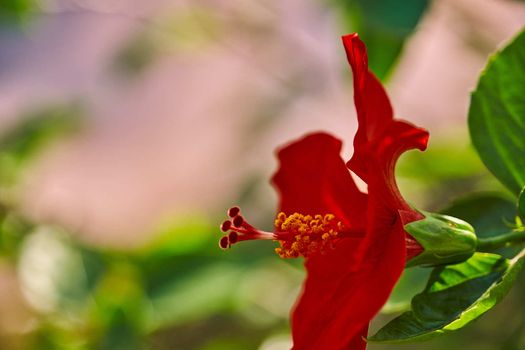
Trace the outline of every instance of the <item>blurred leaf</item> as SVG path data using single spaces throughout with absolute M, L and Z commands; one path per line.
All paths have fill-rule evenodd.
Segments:
M 481 194 L 471 195 L 454 201 L 449 207 L 441 211 L 442 213 L 463 219 L 471 224 L 475 229 L 476 235 L 480 237 L 491 237 L 506 233 L 512 229 L 509 225 L 514 222 L 516 211 L 515 203 L 507 198 L 499 194 L 493 193 L 479 193 Z
M 212 350 L 226 349 L 231 350 L 260 349 L 259 346 L 268 335 L 276 331 L 275 327 L 271 328 L 263 328 L 255 327 L 237 314 L 233 313 L 227 314 L 216 313 L 204 319 L 197 322 L 184 322 L 177 326 L 162 329 L 152 334 L 151 339 L 152 344 L 159 345 L 153 349 L 185 349 Z M 289 328 L 287 322 L 282 322 L 279 326 L 279 332 Z
M 424 152 L 407 152 L 400 159 L 396 168 L 396 172 L 401 192 L 408 195 L 415 206 L 428 208 L 432 211 L 437 211 L 456 197 L 479 191 L 506 191 L 503 187 L 485 167 L 468 141 L 466 133 L 452 135 L 448 134 L 446 138 L 434 139 L 428 149 Z M 417 200 L 419 195 L 421 199 Z
M 6 153 L 20 161 L 22 161 L 32 156 L 44 146 L 48 142 L 56 137 L 77 129 L 79 120 L 78 119 L 79 109 L 75 106 L 59 106 L 43 109 L 22 117 L 20 122 L 16 125 L 6 134 L 0 137 L 0 148 L 1 152 Z
M 210 227 L 209 220 L 199 215 L 193 215 L 161 226 L 160 235 L 143 249 L 128 251 L 117 251 L 88 247 L 50 227 L 40 227 L 24 242 L 19 269 L 23 288 L 32 305 L 41 311 L 42 323 L 34 334 L 34 349 L 149 349 L 148 337 L 154 338 L 151 332 L 175 332 L 170 337 L 183 340 L 181 348 L 215 347 L 223 339 L 231 341 L 230 348 L 255 348 L 262 340 L 269 330 L 285 326 L 287 311 L 295 296 L 298 280 L 289 277 L 298 275 L 296 269 L 282 262 L 274 266 L 263 260 L 271 253 L 271 261 L 276 260 L 270 249 L 267 255 L 254 254 L 250 249 L 239 249 L 226 254 L 217 247 L 218 232 Z M 213 334 L 213 341 L 199 333 L 188 337 L 178 334 L 199 325 Z M 214 316 L 230 321 L 220 327 L 213 324 Z M 267 323 L 257 323 L 260 314 L 266 315 Z M 241 335 L 231 331 L 232 327 L 243 330 Z M 176 340 L 164 339 L 169 344 L 178 344 Z M 253 251 L 262 251 L 254 245 Z
M 272 249 L 257 249 L 257 244 L 242 246 L 229 252 L 220 251 L 217 241 L 220 236 L 217 228 L 212 228 L 208 219 L 196 215 L 182 219 L 177 219 L 175 224 L 169 224 L 160 230 L 161 234 L 143 249 L 132 253 L 134 264 L 140 272 L 147 303 L 145 320 L 148 332 L 184 327 L 186 325 L 201 324 L 215 315 L 239 315 L 240 310 L 245 313 L 255 307 L 264 309 L 257 312 L 255 323 L 262 319 L 269 320 L 274 323 L 286 316 L 276 315 L 274 308 L 278 307 L 287 314 L 294 295 L 289 292 L 291 288 L 297 287 L 298 280 L 291 277 L 299 274 L 295 268 L 281 262 L 276 269 L 267 259 L 276 260 Z M 261 291 L 266 291 L 254 303 L 253 298 Z M 267 306 L 268 298 L 278 295 L 272 300 L 272 307 Z M 278 306 L 283 302 L 287 303 L 285 307 Z M 283 278 L 277 282 L 275 275 Z
M 425 340 L 457 330 L 465 326 L 485 313 L 501 301 L 511 288 L 524 264 L 525 260 L 523 252 L 519 256 L 511 260 L 505 259 L 498 255 L 483 253 L 477 253 L 467 261 L 459 264 L 436 268 L 432 273 L 426 288 L 412 300 L 411 311 L 404 313 L 387 324 L 368 340 L 372 342 L 393 343 L 401 343 Z
M 232 337 L 229 337 L 225 339 L 212 339 L 198 350 L 244 350 L 251 347 L 255 344 L 251 344 L 243 342 L 238 339 L 232 339 Z
M 114 66 L 117 71 L 127 76 L 142 72 L 156 57 L 159 49 L 151 39 L 149 34 L 146 32 L 142 32 L 131 39 L 118 53 L 115 59 Z
M 53 141 L 57 138 L 78 129 L 79 125 L 79 115 L 80 111 L 77 106 L 59 106 L 43 109 L 22 117 L 20 121 L 6 133 L 0 136 L 0 184 L 11 184 L 17 179 L 18 173 L 28 162 Z
M 200 250 L 206 246 L 209 246 L 210 238 L 214 239 L 218 242 L 219 236 L 217 236 L 218 224 L 212 225 L 208 217 L 195 213 L 181 217 L 170 218 L 167 222 L 161 223 L 153 234 L 154 239 L 139 250 L 139 254 L 144 257 L 151 259 L 155 256 L 172 256 L 189 254 Z M 218 249 L 218 243 L 213 246 L 213 249 Z
M 95 288 L 104 274 L 107 267 L 100 253 L 94 251 L 90 251 L 75 244 L 65 232 L 53 227 L 41 226 L 24 241 L 18 264 L 21 285 L 32 306 L 43 313 L 53 315 L 60 314 L 62 318 L 72 321 L 77 321 L 85 316 L 87 305 Z
M 22 349 L 31 350 L 89 350 L 85 340 L 77 334 L 61 327 L 59 327 L 44 320 L 39 324 L 39 327 L 29 335 L 26 335 L 28 345 Z
M 117 73 L 121 73 L 126 77 L 131 77 L 140 74 L 154 62 L 161 55 L 176 52 L 199 52 L 203 47 L 213 42 L 223 31 L 222 22 L 211 9 L 193 3 L 192 6 L 184 7 L 174 12 L 163 15 L 144 30 L 132 37 L 118 52 L 113 63 L 113 67 Z
M 384 80 L 403 48 L 404 42 L 414 29 L 430 2 L 426 0 L 408 0 L 404 1 L 388 0 L 346 0 L 344 1 L 332 1 L 332 3 L 342 8 L 342 12 L 349 31 L 357 31 L 367 46 L 370 68 L 380 79 Z
M 169 281 L 148 291 L 152 309 L 148 329 L 153 330 L 168 324 L 178 324 L 192 321 L 232 308 L 235 288 L 239 280 L 240 271 L 239 267 L 226 264 L 211 265 L 197 270 L 187 270 L 185 275 L 181 275 L 174 271 L 173 276 Z
M 150 303 L 148 329 L 156 329 L 167 324 L 175 324 L 181 321 L 184 317 L 188 317 L 188 321 L 194 317 L 199 318 L 206 313 L 207 306 L 211 310 L 216 310 L 214 305 L 225 306 L 230 296 L 232 279 L 224 286 L 225 276 L 231 276 L 231 268 L 222 261 L 219 265 L 213 256 L 222 253 L 217 245 L 219 235 L 213 235 L 218 228 L 214 230 L 206 217 L 194 214 L 190 216 L 174 219 L 160 226 L 153 240 L 144 247 L 133 253 L 136 267 L 140 270 L 143 281 L 143 288 Z M 217 277 L 209 271 L 217 271 Z
M 141 271 L 145 291 L 151 307 L 148 315 L 148 327 L 150 331 L 204 320 L 215 314 L 231 314 L 237 308 L 244 310 L 253 309 L 253 303 L 264 310 L 256 314 L 262 318 L 273 319 L 281 317 L 275 309 L 277 307 L 286 314 L 293 299 L 290 290 L 298 286 L 300 273 L 293 267 L 281 261 L 276 267 L 269 262 L 276 260 L 274 254 L 271 250 L 257 249 L 268 253 L 263 255 L 255 254 L 249 249 L 236 249 L 229 252 L 220 251 L 217 242 L 219 235 L 211 237 L 207 229 L 204 244 L 185 251 L 177 249 L 160 249 L 156 251 L 149 249 L 137 258 L 136 265 Z M 183 235 L 175 238 L 172 242 L 183 241 L 190 231 L 182 230 Z M 256 301 L 252 300 L 262 290 L 266 291 Z M 269 297 L 277 295 L 269 307 L 267 303 Z M 282 302 L 286 303 L 286 307 L 278 307 Z M 249 304 L 242 308 L 240 304 Z
M 32 14 L 38 10 L 38 2 L 35 0 L 2 0 L 0 3 L 0 24 L 5 23 L 9 24 L 14 23 L 25 23 L 29 19 Z
M 424 152 L 407 152 L 400 160 L 399 164 L 395 170 L 400 176 L 425 180 L 430 185 L 438 184 L 447 181 L 466 179 L 471 179 L 483 172 L 484 167 L 477 156 L 474 150 L 466 145 L 464 137 L 457 136 L 448 138 L 444 140 L 434 140 L 428 149 Z
M 64 232 L 48 227 L 41 227 L 26 240 L 20 259 L 19 270 L 23 290 L 32 306 L 40 311 L 45 328 L 38 331 L 34 340 L 36 348 L 63 349 L 144 349 L 145 325 L 145 317 L 148 301 L 144 296 L 142 276 L 127 254 L 92 249 L 72 241 Z
M 108 270 L 103 277 L 93 293 L 95 303 L 91 313 L 91 326 L 95 332 L 89 338 L 90 348 L 106 350 L 132 350 L 145 349 L 146 345 L 143 340 L 145 333 L 145 316 L 146 304 L 140 273 L 126 256 L 113 256 Z
M 130 310 L 125 307 L 109 310 L 105 310 L 107 314 L 111 316 L 108 320 L 99 338 L 91 341 L 89 347 L 90 349 L 111 350 L 131 350 L 148 349 L 144 340 L 142 332 L 131 322 L 128 314 Z
M 500 194 L 494 193 L 480 193 L 464 197 L 454 201 L 450 206 L 442 211 L 445 214 L 460 218 L 470 223 L 475 229 L 476 234 L 480 239 L 504 235 L 510 233 L 514 227 L 512 226 L 515 221 L 516 213 L 516 206 L 513 201 Z M 496 252 L 506 257 L 510 257 L 515 255 L 520 250 L 520 246 L 510 246 L 496 250 L 491 249 L 486 251 Z
M 502 50 L 492 57 L 480 78 L 476 89 L 472 95 L 469 113 L 469 127 L 472 141 L 482 160 L 490 171 L 516 196 L 525 185 L 525 98 L 524 94 L 525 88 L 525 31 L 522 31 L 516 38 Z
M 525 220 L 525 187 L 523 187 L 523 188 L 521 191 L 520 196 L 518 200 L 518 212 L 522 219 L 523 220 Z
M 35 226 L 17 213 L 4 207 L 0 203 L 0 255 L 5 255 L 11 257 L 15 262 L 23 241 L 26 237 L 33 229 Z

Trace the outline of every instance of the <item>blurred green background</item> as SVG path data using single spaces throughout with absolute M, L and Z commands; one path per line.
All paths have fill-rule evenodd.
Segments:
M 239 204 L 254 224 L 271 229 L 277 197 L 267 182 L 275 168 L 274 148 L 310 130 L 327 129 L 345 140 L 345 155 L 349 155 L 355 124 L 350 75 L 339 40 L 341 34 L 358 31 L 368 46 L 371 68 L 387 84 L 397 115 L 429 129 L 433 138 L 426 153 L 412 152 L 402 157 L 397 169 L 400 189 L 413 205 L 428 210 L 456 213 L 473 223 L 481 235 L 503 228 L 513 217 L 501 218 L 514 208 L 505 191 L 486 170 L 469 143 L 466 122 L 469 94 L 489 54 L 525 23 L 525 5 L 518 1 L 342 1 L 154 1 L 138 4 L 132 1 L 61 1 L 11 0 L 0 3 L 0 349 L 249 349 L 276 350 L 290 348 L 288 316 L 305 276 L 300 261 L 279 259 L 273 252 L 273 242 L 249 242 L 223 253 L 218 247 L 219 227 L 229 206 Z M 451 336 L 409 346 L 371 345 L 369 349 L 525 349 L 524 277 L 500 306 L 466 329 Z M 408 270 L 372 327 L 373 330 L 406 308 L 411 297 L 423 288 L 428 271 L 421 268 Z M 482 196 L 492 215 L 483 217 L 463 209 L 464 196 Z

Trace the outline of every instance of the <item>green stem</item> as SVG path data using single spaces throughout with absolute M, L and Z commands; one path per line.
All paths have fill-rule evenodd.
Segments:
M 493 237 L 482 238 L 478 238 L 477 251 L 480 252 L 491 252 L 500 248 L 506 247 L 512 245 L 525 242 L 525 229 L 521 228 L 510 232 Z

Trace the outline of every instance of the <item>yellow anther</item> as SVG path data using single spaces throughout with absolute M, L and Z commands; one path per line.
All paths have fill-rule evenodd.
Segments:
M 299 252 L 303 247 L 303 246 L 300 242 L 296 241 L 297 242 L 292 243 L 291 248 L 294 252 L 295 251 Z
M 277 215 L 275 222 L 275 227 L 277 232 L 289 234 L 289 238 L 280 240 L 280 247 L 275 250 L 278 255 L 283 258 L 291 258 L 301 256 L 306 257 L 313 254 L 322 253 L 333 247 L 333 239 L 337 238 L 338 232 L 343 229 L 343 225 L 340 221 L 336 221 L 336 217 L 332 214 L 318 215 L 305 215 L 298 213 L 294 213 L 288 216 L 282 212 Z
M 280 227 L 286 219 L 286 214 L 282 212 L 280 212 L 275 220 L 275 227 Z
M 324 217 L 324 221 L 327 222 L 331 221 L 331 220 L 335 219 L 335 216 L 332 214 L 326 214 Z

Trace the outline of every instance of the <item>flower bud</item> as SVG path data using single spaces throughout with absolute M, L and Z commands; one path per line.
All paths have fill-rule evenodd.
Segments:
M 421 220 L 412 222 L 404 226 L 405 230 L 423 247 L 423 252 L 408 261 L 406 267 L 421 265 L 429 266 L 458 263 L 466 260 L 473 255 L 476 250 L 477 240 L 473 227 L 468 223 L 462 220 L 445 215 L 420 211 L 426 217 Z

